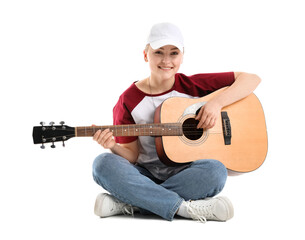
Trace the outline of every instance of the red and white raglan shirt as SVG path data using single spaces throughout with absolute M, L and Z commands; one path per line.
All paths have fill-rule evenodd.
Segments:
M 141 91 L 134 83 L 121 95 L 113 110 L 113 115 L 114 125 L 133 124 L 140 124 L 153 123 L 155 110 L 163 101 L 170 97 L 178 97 L 195 98 L 202 97 L 210 93 L 223 87 L 231 85 L 235 81 L 234 72 L 226 72 L 224 73 L 208 73 L 189 76 L 179 73 L 175 74 L 175 82 L 172 88 L 164 93 L 152 95 Z M 129 143 L 138 139 L 139 149 L 139 154 L 137 164 L 147 169 L 155 177 L 163 181 L 182 170 L 187 166 L 169 167 L 162 163 L 159 159 L 156 151 L 154 137 L 147 136 L 131 137 L 115 137 L 115 141 L 118 143 Z

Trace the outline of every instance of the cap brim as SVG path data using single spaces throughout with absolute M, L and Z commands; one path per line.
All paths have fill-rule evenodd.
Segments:
M 167 45 L 171 45 L 175 46 L 182 52 L 183 52 L 183 48 L 184 48 L 182 44 L 178 42 L 174 41 L 170 39 L 160 39 L 162 40 L 155 41 L 151 43 L 150 42 L 150 46 L 154 49 L 157 49 Z

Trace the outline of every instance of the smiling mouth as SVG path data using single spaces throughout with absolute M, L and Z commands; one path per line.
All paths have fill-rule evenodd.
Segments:
M 166 70 L 170 70 L 174 68 L 172 67 L 164 67 L 158 66 L 159 69 Z

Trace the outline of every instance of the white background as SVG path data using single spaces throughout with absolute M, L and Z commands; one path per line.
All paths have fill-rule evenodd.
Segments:
M 292 239 L 304 239 L 303 223 L 304 213 L 304 135 L 303 110 L 304 99 L 303 88 L 304 84 L 304 7 L 302 1 L 261 0 L 251 1 L 240 0 L 226 1 L 161 0 L 147 1 L 66 1 L 23 1 L 5 0 L 0 2 L 0 40 L 1 116 L 0 201 L 0 239 L 105 239 L 110 234 L 112 239 L 152 239 L 170 237 L 174 239 L 196 238 L 231 239 L 253 239 L 282 237 Z M 255 73 L 262 77 L 262 82 L 255 92 L 262 102 L 266 117 L 269 140 L 268 158 L 259 170 L 239 177 L 230 177 L 222 194 L 230 198 L 235 206 L 235 217 L 226 223 L 210 222 L 204 225 L 194 221 L 178 219 L 170 222 L 157 217 L 116 217 L 100 219 L 92 213 L 96 195 L 103 190 L 92 180 L 91 167 L 94 157 L 105 151 L 89 138 L 75 138 L 68 141 L 64 149 L 59 142 L 55 150 L 47 146 L 44 151 L 32 143 L 32 127 L 42 121 L 66 121 L 66 125 L 75 126 L 98 124 L 103 125 L 112 124 L 112 109 L 119 96 L 133 81 L 149 76 L 148 64 L 144 62 L 142 53 L 147 35 L 152 25 L 164 21 L 171 21 L 180 27 L 185 37 L 186 49 L 184 62 L 179 71 L 188 75 L 205 72 L 240 71 Z

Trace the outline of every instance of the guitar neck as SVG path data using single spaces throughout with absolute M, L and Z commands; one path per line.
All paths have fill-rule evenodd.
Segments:
M 183 134 L 182 127 L 181 123 L 156 123 L 152 124 L 140 124 L 122 125 L 100 126 L 95 126 L 75 127 L 75 137 L 92 137 L 98 130 L 102 130 L 108 129 L 113 132 L 113 136 L 182 136 Z

